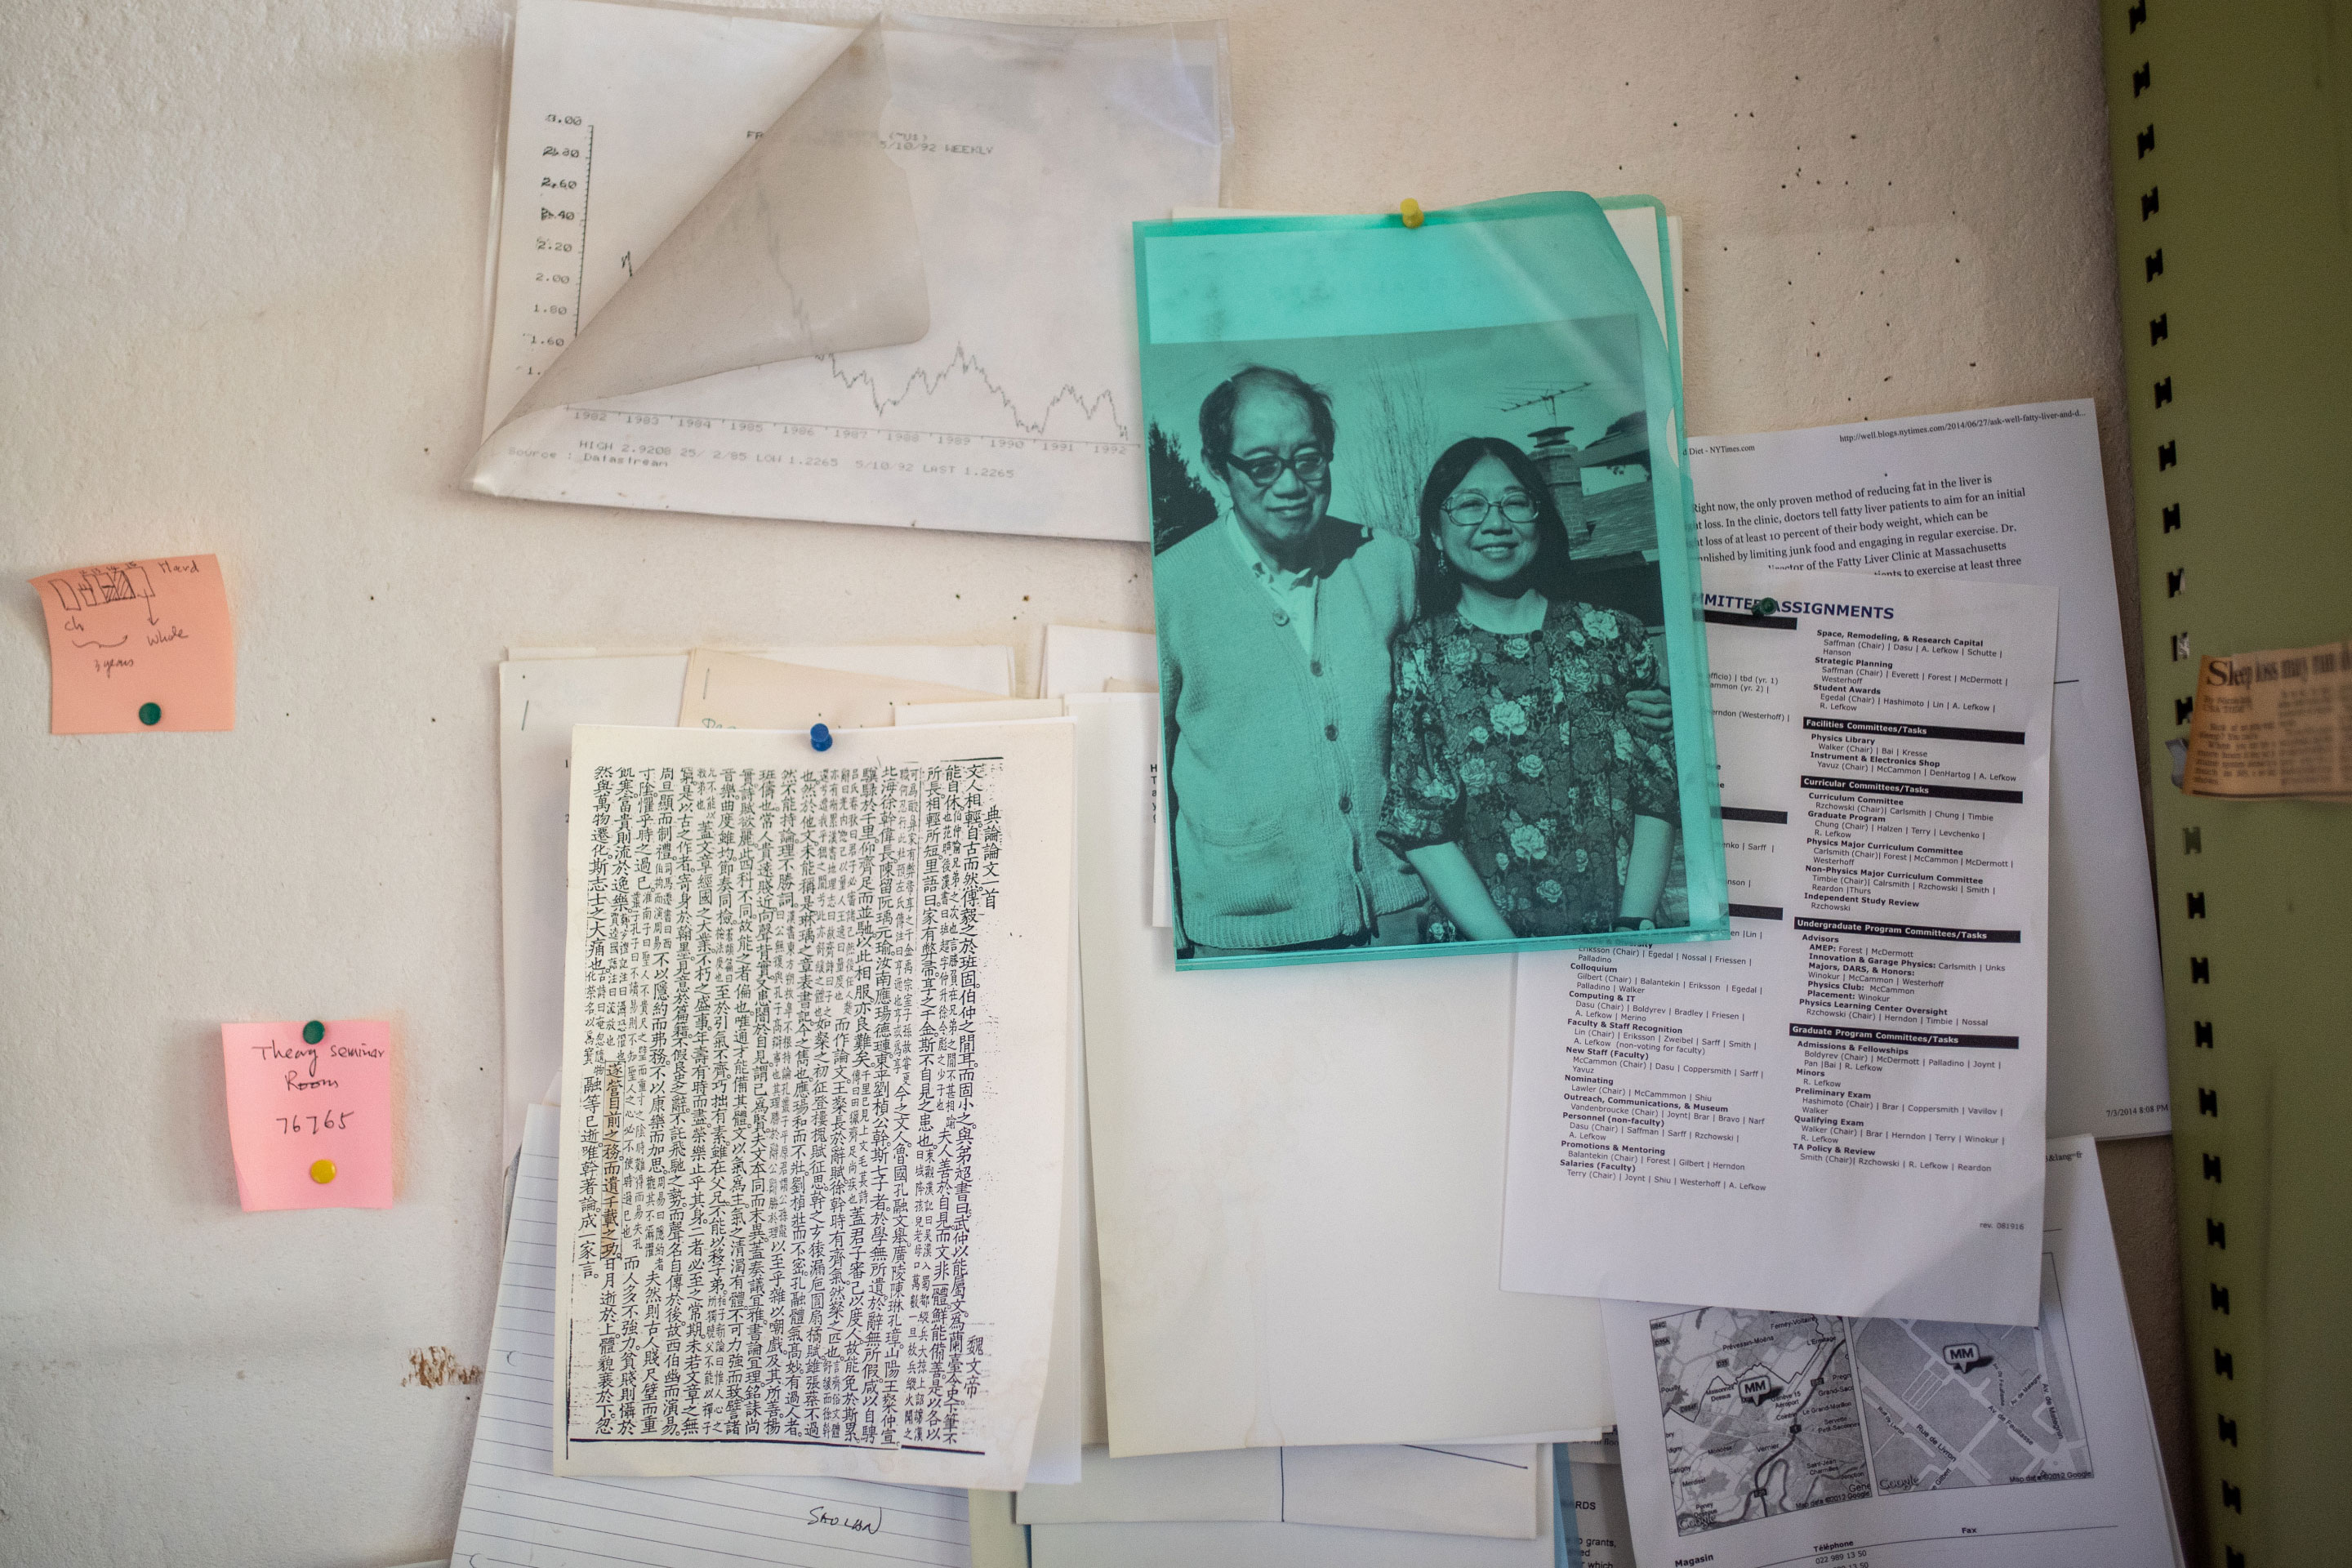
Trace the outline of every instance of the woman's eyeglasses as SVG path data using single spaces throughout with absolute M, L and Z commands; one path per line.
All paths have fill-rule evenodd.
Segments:
M 1460 496 L 1447 502 L 1443 510 L 1448 521 L 1457 527 L 1474 529 L 1486 522 L 1491 511 L 1499 510 L 1506 521 L 1523 525 L 1535 520 L 1538 510 L 1534 500 L 1521 491 L 1507 492 L 1498 501 L 1475 493 Z
M 1311 487 L 1320 484 L 1328 474 L 1329 458 L 1322 452 L 1310 448 L 1298 451 L 1286 458 L 1272 455 L 1246 459 L 1236 458 L 1230 459 L 1230 466 L 1244 474 L 1255 487 L 1262 490 L 1272 488 L 1286 468 L 1304 485 Z

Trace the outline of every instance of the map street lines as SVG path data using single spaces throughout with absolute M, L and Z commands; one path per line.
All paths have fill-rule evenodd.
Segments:
M 1677 1532 L 1685 1536 L 1752 1520 L 1864 1498 L 2093 1476 L 2053 1256 L 2044 1255 L 2041 1322 L 2032 1328 L 1704 1308 L 1654 1318 L 1649 1327 Z

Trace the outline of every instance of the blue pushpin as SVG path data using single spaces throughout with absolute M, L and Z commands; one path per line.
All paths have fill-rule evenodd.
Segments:
M 810 732 L 810 742 L 814 751 L 820 752 L 829 750 L 833 743 L 833 738 L 827 726 L 821 722 L 814 724 Z

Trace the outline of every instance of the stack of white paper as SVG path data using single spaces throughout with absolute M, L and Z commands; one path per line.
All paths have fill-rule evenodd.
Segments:
M 1027 1488 L 1016 1499 L 1016 1517 L 1024 1524 L 1213 1522 L 1319 1524 L 1525 1540 L 1537 1532 L 1538 1448 L 1531 1445 L 1255 1448 L 1121 1459 L 1101 1449 L 1087 1450 L 1081 1484 Z
M 2063 614 L 2031 589 L 1992 597 L 1929 563 L 1863 561 L 1933 582 L 1787 578 L 1846 544 L 1802 548 L 1808 491 L 1906 485 L 1939 505 L 1962 421 L 1857 437 L 1811 431 L 1694 447 L 1710 531 L 1712 638 L 1737 914 L 1735 941 L 1664 952 L 1351 967 L 1339 989 L 1320 971 L 1175 975 L 1167 948 L 1156 698 L 1151 634 L 1049 627 L 1040 703 L 1012 702 L 1009 649 L 768 649 L 769 659 L 890 678 L 838 693 L 856 721 L 995 725 L 1067 712 L 1076 742 L 1076 955 L 1070 957 L 1058 1236 L 1020 1244 L 1055 1284 L 993 1332 L 1038 1349 L 1003 1407 L 1034 1411 L 1034 1455 L 1011 1419 L 988 1484 L 1027 1478 L 1015 1507 L 1035 1563 L 1548 1562 L 1574 1535 L 1588 1563 L 1697 1553 L 1762 1568 L 1833 1531 L 1891 1567 L 2008 1540 L 2019 1563 L 2141 1563 L 2178 1552 L 2088 1142 L 2052 1143 L 2043 1245 L 2010 1212 L 2045 1196 L 2016 1173 L 2042 1136 L 2044 943 L 2055 942 L 2112 1005 L 2051 1002 L 2052 1121 L 2141 1131 L 2165 1121 L 2146 1086 L 2137 928 L 2087 918 L 2093 894 L 2129 906 L 2136 881 L 2095 800 L 2123 787 L 2114 735 L 2095 722 L 2117 678 L 2079 489 L 2086 412 L 2054 405 L 1987 425 L 2028 497 L 1999 496 L 2030 531 L 1992 570 L 2063 578 Z M 502 667 L 511 1139 L 558 1058 L 564 824 L 573 723 L 755 725 L 784 723 L 816 688 L 724 655 L 698 702 L 683 654 L 579 658 L 536 649 Z M 1971 637 L 2013 681 L 1892 714 L 1865 700 L 1936 679 L 1928 642 Z M 1754 657 L 1766 593 L 1809 634 L 1834 624 L 1855 671 Z M 1554 1457 L 1527 1441 L 1596 1432 L 1626 1411 L 1625 1469 Z M 1609 1302 L 1611 1374 L 1604 1378 L 1594 1303 L 1565 1293 L 1738 1298 L 1738 1310 Z M 1517 999 L 1509 1226 L 1497 1148 Z M 1784 1418 L 1780 1459 L 1745 1479 L 1724 1469 Z M 1826 824 L 1841 800 L 1915 802 L 1879 822 Z M 592 1252 L 609 1236 L 612 1206 L 580 1202 L 572 1224 Z M 1718 1222 L 1753 1192 L 1797 1231 Z M 793 1483 L 845 1519 L 856 1482 Z M 2053 814 L 2048 831 L 1988 825 L 2011 804 Z M 466 1527 L 489 1539 L 493 1495 L 477 1475 Z M 549 1486 L 713 1488 L 747 1482 L 553 1481 Z M 702 1468 L 746 1463 L 721 1445 L 694 1444 Z M 2073 794 L 2052 787 L 2051 751 L 2074 759 Z M 2014 731 L 2020 755 L 1961 764 Z M 1954 1203 L 1983 1209 L 1982 1234 L 1962 1234 Z M 572 1106 L 583 1137 L 613 1097 Z M 1767 575 L 1724 562 L 1742 548 L 1772 562 Z M 585 1345 L 590 1298 L 574 1294 L 574 1345 Z M 1676 1070 L 1675 1097 L 1628 1077 Z M 1949 1426 L 1969 1399 L 1986 1412 L 1977 1428 Z M 1629 1039 L 1655 1059 L 1601 1060 Z M 1922 1050 L 1958 1079 L 1919 1078 Z M 1781 1081 L 1800 1055 L 1820 1082 Z
M 1415 1530 L 1272 1522 L 1207 1522 L 1036 1524 L 1029 1530 L 1031 1568 L 1195 1568 L 1209 1563 L 1223 1568 L 1549 1568 L 1555 1563 L 1556 1535 L 1549 1465 L 1538 1464 L 1532 1474 L 1536 1519 L 1532 1533 L 1523 1536 L 1433 1534 Z
M 1494 958 L 1350 966 L 1342 985 L 1315 969 L 1177 976 L 1169 937 L 1147 915 L 1150 797 L 1136 785 L 1159 742 L 1156 696 L 1071 694 L 1066 700 L 1078 728 L 1081 947 L 1111 1452 L 1129 1455 L 1292 1445 L 1519 1440 L 1562 1431 L 1589 1435 L 1611 1421 L 1593 1303 L 1506 1292 L 1498 1286 L 1502 1174 L 1496 1137 L 1506 1115 L 1510 961 Z

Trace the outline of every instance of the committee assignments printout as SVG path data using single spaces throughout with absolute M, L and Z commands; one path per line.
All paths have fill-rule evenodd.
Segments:
M 1730 942 L 1521 955 L 1518 973 L 1502 1281 L 1507 1289 L 1618 1299 L 1719 1301 L 1801 1311 L 1926 1315 L 2032 1322 L 2043 1137 L 2050 679 L 2057 595 L 2040 587 L 1715 567 L 1703 579 L 1733 931 Z
M 1637 1562 L 1746 1568 L 1833 1563 L 1858 1568 L 2155 1568 L 2180 1558 L 2092 1140 L 2078 1137 L 2049 1143 L 2046 1216 L 2035 1226 L 2039 1317 L 2023 1327 L 1925 1319 L 1876 1319 L 1614 1301 L 1605 1304 L 1612 1374 L 1618 1391 L 1623 1482 Z
M 2053 1135 L 2130 1136 L 2168 1132 L 2170 1121 L 2154 910 L 2095 412 L 2086 400 L 1767 434 L 1693 438 L 1689 448 L 1703 561 L 2041 584 L 2059 590 L 2060 612 L 2053 726 L 2051 963 L 2068 982 L 2051 995 L 2050 1129 Z
M 472 483 L 488 493 L 664 510 L 1140 541 L 1148 539 L 1130 222 L 1218 200 L 1226 123 L 1220 26 L 1052 28 L 897 19 L 884 24 L 891 96 L 881 127 L 889 156 L 906 175 L 921 238 L 931 330 L 917 342 L 771 363 L 499 425 L 563 346 L 847 43 L 854 31 L 760 16 L 570 0 L 523 0 L 517 16 L 485 441 Z
M 560 1475 L 797 1474 L 1010 1490 L 1023 1482 L 1040 1408 L 1055 1303 L 1069 1037 L 1072 732 L 1066 721 L 855 731 L 824 754 L 776 731 L 581 727 L 574 731 L 566 974 L 555 1470 Z

